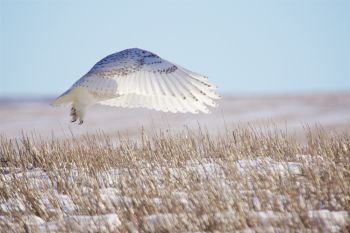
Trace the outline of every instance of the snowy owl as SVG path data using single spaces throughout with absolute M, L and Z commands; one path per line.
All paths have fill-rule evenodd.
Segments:
M 158 55 L 148 51 L 136 48 L 121 51 L 110 55 L 104 58 L 94 65 L 90 71 L 82 77 L 70 88 L 55 100 L 53 105 L 58 106 L 71 104 L 71 112 L 72 122 L 79 120 L 79 124 L 83 124 L 85 114 L 88 108 L 95 104 L 132 108 L 141 107 L 167 112 L 196 113 L 202 112 L 209 113 L 207 106 L 217 106 L 213 99 L 220 99 L 219 95 L 215 93 L 216 86 L 209 83 L 207 77 L 193 72 L 159 57 Z

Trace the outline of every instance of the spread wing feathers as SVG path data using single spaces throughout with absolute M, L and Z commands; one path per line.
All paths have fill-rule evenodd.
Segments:
M 96 75 L 98 74 L 93 74 L 89 75 L 85 75 L 75 83 L 71 88 L 72 89 L 79 87 L 83 87 L 87 89 L 95 96 L 101 99 L 106 99 L 113 98 L 117 96 L 117 90 L 118 84 L 116 80 L 107 77 Z
M 135 108 L 142 107 L 168 112 L 187 112 L 196 113 L 200 112 L 209 113 L 207 106 L 216 106 L 216 103 L 212 100 L 220 98 L 215 92 L 216 87 L 209 83 L 206 77 L 169 62 L 150 52 L 139 49 L 129 49 L 118 53 L 110 55 L 100 61 L 83 77 L 72 87 L 83 86 L 96 95 L 103 98 L 99 103 L 105 105 Z
M 178 70 L 169 74 L 148 72 L 143 71 L 127 76 L 118 78 L 118 89 L 119 97 L 104 101 L 101 101 L 100 104 L 114 106 L 135 108 L 138 107 L 143 107 L 160 111 L 171 112 L 187 112 L 196 113 L 201 112 L 208 113 L 209 109 L 205 105 L 216 107 L 216 103 L 212 100 L 220 98 L 214 91 L 215 89 L 206 80 L 202 81 L 189 75 L 187 72 Z

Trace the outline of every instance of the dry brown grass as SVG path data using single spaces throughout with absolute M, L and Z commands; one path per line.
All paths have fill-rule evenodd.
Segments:
M 161 131 L 149 133 L 142 130 L 137 141 L 121 135 L 115 139 L 102 134 L 88 135 L 78 139 L 73 137 L 62 140 L 54 139 L 41 139 L 37 136 L 25 136 L 17 140 L 7 139 L 4 135 L 0 140 L 1 175 L 0 180 L 0 232 L 35 232 L 39 231 L 78 232 L 96 231 L 127 232 L 230 232 L 254 230 L 258 232 L 310 232 L 349 231 L 350 191 L 350 135 L 323 131 L 321 127 L 305 129 L 306 143 L 300 143 L 291 135 L 276 129 L 258 129 L 247 128 L 226 129 L 222 134 L 212 137 L 203 129 L 188 129 L 181 132 Z M 114 212 L 121 222 L 93 217 L 90 222 L 74 218 L 78 216 L 106 216 Z

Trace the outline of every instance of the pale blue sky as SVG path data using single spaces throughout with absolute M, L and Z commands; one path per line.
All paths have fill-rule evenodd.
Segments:
M 51 95 L 60 94 L 84 74 L 99 60 L 108 54 L 132 47 L 137 47 L 152 51 L 191 70 L 208 75 L 210 79 L 219 86 L 219 92 L 237 94 L 305 93 L 323 91 L 350 91 L 350 0 L 269 0 L 215 1 L 209 0 L 141 1 L 37 0 L 0 0 L 0 96 Z

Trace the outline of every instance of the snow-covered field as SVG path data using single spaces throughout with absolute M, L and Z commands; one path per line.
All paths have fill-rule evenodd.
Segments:
M 128 110 L 99 107 L 93 108 L 83 126 L 69 124 L 68 109 L 52 108 L 44 101 L 0 101 L 0 232 L 350 232 L 350 94 L 289 97 L 259 97 L 224 98 L 212 115 L 172 115 L 142 110 Z M 312 127 L 317 122 L 323 127 Z
M 155 134 L 144 131 L 139 133 L 139 139 L 133 140 L 127 137 L 111 138 L 105 135 L 86 135 L 80 139 L 72 137 L 56 139 L 26 138 L 15 140 L 3 137 L 0 141 L 1 166 L 0 185 L 0 232 L 237 232 L 347 232 L 350 228 L 350 186 L 350 135 L 345 133 L 340 135 L 319 128 L 305 132 L 306 143 L 299 144 L 293 137 L 272 130 L 268 133 L 252 128 L 244 128 L 228 129 L 220 135 L 211 136 L 203 129 L 190 129 L 180 132 L 163 131 Z
M 295 224 L 302 221 L 299 210 L 293 210 L 293 202 L 288 195 L 276 194 L 275 187 L 268 187 L 254 191 L 259 184 L 255 184 L 251 181 L 246 184 L 228 179 L 225 174 L 225 169 L 234 169 L 238 176 L 244 176 L 244 183 L 258 175 L 263 176 L 280 176 L 287 180 L 289 176 L 302 179 L 303 175 L 302 170 L 309 168 L 313 162 L 310 156 L 300 155 L 297 162 L 277 162 L 267 157 L 248 160 L 238 160 L 226 166 L 219 160 L 213 161 L 205 160 L 198 163 L 189 162 L 186 166 L 179 168 L 165 167 L 144 163 L 136 172 L 131 169 L 117 169 L 100 172 L 95 174 L 98 187 L 91 187 L 91 181 L 87 180 L 84 186 L 77 187 L 74 194 L 64 194 L 59 192 L 58 183 L 52 182 L 47 173 L 41 169 L 37 168 L 27 172 L 4 172 L 2 179 L 5 189 L 9 189 L 14 182 L 23 182 L 27 190 L 33 189 L 33 200 L 27 200 L 31 197 L 21 195 L 3 200 L 0 206 L 4 230 L 10 229 L 18 224 L 26 229 L 42 232 L 79 231 L 83 232 L 88 230 L 94 232 L 105 231 L 117 231 L 120 226 L 132 232 L 137 232 L 141 230 L 156 232 L 166 229 L 172 231 L 185 224 L 187 230 L 216 230 L 210 224 L 227 225 L 228 229 L 235 230 L 235 225 L 229 226 L 234 223 L 243 215 L 233 207 L 238 200 L 246 219 L 255 223 L 241 230 L 251 232 L 257 228 L 264 231 L 268 231 L 288 229 L 286 224 Z M 316 209 L 306 211 L 307 218 L 326 232 L 338 232 L 348 224 L 350 214 L 345 210 L 341 210 L 341 203 L 337 203 L 336 196 L 330 200 L 332 207 L 331 211 L 321 205 Z M 133 172 L 143 174 L 147 180 L 153 182 L 154 188 L 158 195 L 149 199 L 145 196 L 133 197 L 126 196 L 118 183 L 131 178 L 129 173 Z M 172 179 L 189 182 L 188 177 L 195 177 L 208 183 L 197 189 L 195 193 L 189 193 L 182 189 L 169 191 L 167 185 L 163 180 Z M 118 209 L 127 207 L 131 209 L 144 208 L 144 204 L 156 212 L 141 218 L 141 222 L 122 220 L 118 215 Z M 208 213 L 204 212 L 198 216 L 198 229 L 191 229 L 190 219 L 186 212 L 192 212 L 196 201 L 203 201 L 204 207 L 208 209 Z M 85 176 L 79 178 L 77 170 L 72 169 L 69 176 L 63 182 L 71 183 L 73 187 Z M 217 201 L 211 203 L 207 196 L 217 194 L 218 202 L 223 200 L 226 205 L 217 210 Z M 297 197 L 300 207 L 307 208 L 308 202 L 301 192 Z M 183 213 L 164 213 L 170 201 L 171 208 L 182 209 Z M 83 203 L 86 202 L 95 202 L 93 212 L 101 212 L 91 214 Z M 147 182 L 138 177 L 139 186 L 146 186 Z M 27 213 L 20 216 L 14 213 Z M 153 165 L 156 169 L 147 169 Z M 3 171 L 10 170 L 3 167 Z M 201 225 L 206 229 L 200 229 Z M 55 217 L 51 220 L 50 215 Z M 36 203 L 26 203 L 32 201 Z
M 125 109 L 102 106 L 93 107 L 88 113 L 83 126 L 70 123 L 69 107 L 55 108 L 49 105 L 51 100 L 0 100 L 0 132 L 8 137 L 16 137 L 21 135 L 23 130 L 27 133 L 35 132 L 42 137 L 49 137 L 53 134 L 58 137 L 65 137 L 73 132 L 75 136 L 83 135 L 87 133 L 95 133 L 102 130 L 105 134 L 114 135 L 118 132 L 130 136 L 137 135 L 142 127 L 148 129 L 161 128 L 182 129 L 186 126 L 195 126 L 199 124 L 206 127 L 209 131 L 213 133 L 227 126 L 238 125 L 248 125 L 261 126 L 261 124 L 287 129 L 291 132 L 300 132 L 305 124 L 313 125 L 317 123 L 328 129 L 346 130 L 350 133 L 350 93 L 321 94 L 292 96 L 272 96 L 232 97 L 226 96 L 219 101 L 219 107 L 214 109 L 210 115 L 202 114 L 197 115 L 187 114 L 169 114 L 140 109 Z

